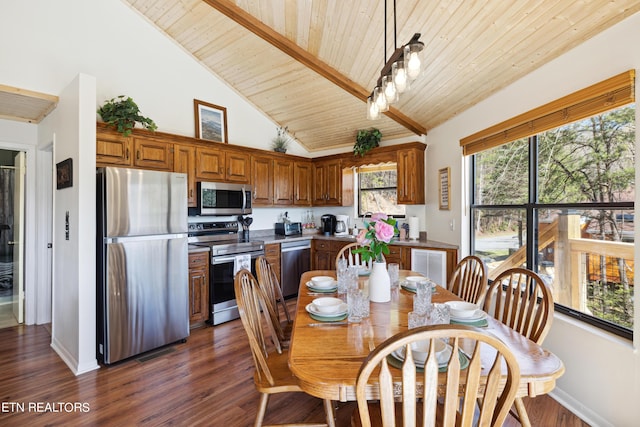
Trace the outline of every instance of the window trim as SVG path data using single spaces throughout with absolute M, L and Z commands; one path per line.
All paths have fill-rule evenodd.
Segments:
M 464 156 L 470 155 L 534 135 L 614 109 L 635 102 L 635 70 L 632 69 L 581 90 L 497 124 L 460 140 Z

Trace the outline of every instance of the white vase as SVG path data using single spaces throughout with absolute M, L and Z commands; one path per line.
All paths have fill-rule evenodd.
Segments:
M 386 262 L 373 262 L 372 270 L 369 276 L 369 296 L 371 302 L 375 302 L 382 303 L 390 301 L 391 297 L 390 284 L 390 278 L 386 266 Z

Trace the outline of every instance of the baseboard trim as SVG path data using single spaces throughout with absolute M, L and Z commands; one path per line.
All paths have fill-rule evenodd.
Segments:
M 563 406 L 592 427 L 614 427 L 614 425 L 604 419 L 599 415 L 588 408 L 568 394 L 557 387 L 548 394 L 551 397 Z

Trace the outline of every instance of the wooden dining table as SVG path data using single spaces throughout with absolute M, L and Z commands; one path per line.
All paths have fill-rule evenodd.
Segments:
M 348 323 L 346 319 L 336 324 L 319 322 L 311 317 L 305 307 L 321 295 L 310 292 L 306 284 L 312 277 L 320 275 L 335 276 L 335 270 L 308 271 L 302 275 L 289 352 L 289 366 L 291 371 L 299 380 L 300 387 L 307 393 L 320 398 L 346 402 L 356 400 L 355 385 L 358 372 L 364 360 L 374 348 L 390 337 L 408 328 L 408 314 L 413 308 L 413 293 L 401 288 L 392 290 L 390 303 L 370 303 L 370 316 L 359 323 Z M 479 328 L 501 339 L 513 352 L 520 366 L 521 374 L 517 395 L 533 397 L 550 392 L 555 386 L 556 381 L 566 370 L 561 360 L 555 355 L 494 318 L 487 316 L 487 327 Z M 460 298 L 438 285 L 432 297 L 433 303 L 441 303 Z M 367 389 L 368 399 L 377 399 L 377 386 L 373 384 Z M 415 272 L 400 270 L 400 282 L 409 275 L 421 275 Z M 490 366 L 491 355 L 487 353 L 487 361 L 483 366 Z M 367 277 L 360 277 L 361 285 L 366 285 Z

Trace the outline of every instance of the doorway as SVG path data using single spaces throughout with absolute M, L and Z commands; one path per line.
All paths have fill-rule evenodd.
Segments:
M 22 272 L 23 239 L 21 234 L 24 227 L 24 184 L 24 152 L 9 150 L 0 150 L 0 327 L 10 327 L 24 322 L 24 298 Z

